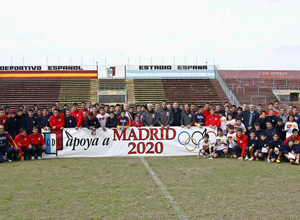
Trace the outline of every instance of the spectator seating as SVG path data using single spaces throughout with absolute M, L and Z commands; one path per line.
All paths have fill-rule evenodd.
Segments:
M 191 104 L 193 103 L 197 105 L 203 105 L 207 102 L 212 105 L 221 104 L 229 99 L 226 99 L 221 101 L 220 97 L 217 92 L 213 84 L 212 80 L 208 79 L 162 79 L 164 89 L 166 96 L 166 100 L 172 102 L 177 102 L 181 105 L 185 103 Z M 221 88 L 218 93 L 224 93 Z
M 149 103 L 156 104 L 154 103 L 160 102 L 166 99 L 165 95 L 165 91 L 161 79 L 135 79 L 133 80 L 134 84 L 134 89 L 135 103 L 138 104 L 143 104 L 145 105 Z
M 65 80 L 61 80 L 61 83 L 59 97 L 58 99 L 61 104 L 68 104 L 69 107 L 71 107 L 73 102 L 77 102 L 80 104 L 81 101 L 85 101 L 90 100 L 91 79 L 63 79 Z
M 59 93 L 61 84 L 61 80 L 27 80 L 21 79 L 7 80 L 1 79 L 1 84 L 2 84 L 1 88 L 0 99 L 0 106 L 5 105 L 9 105 L 12 109 L 16 109 L 18 105 L 22 104 L 23 105 L 29 105 L 36 104 L 40 106 L 44 105 L 49 106 L 53 104 L 54 102 L 58 100 Z

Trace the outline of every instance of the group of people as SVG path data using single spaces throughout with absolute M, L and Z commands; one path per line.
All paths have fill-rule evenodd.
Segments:
M 142 105 L 131 107 L 126 103 L 122 105 L 106 105 L 82 101 L 80 110 L 77 103 L 73 103 L 70 109 L 66 103 L 60 110 L 60 103 L 56 102 L 49 110 L 47 107 L 39 108 L 35 105 L 30 107 L 20 105 L 16 111 L 6 106 L 0 109 L 0 162 L 7 160 L 41 159 L 42 153 L 46 146 L 40 130 L 61 130 L 65 128 L 71 128 L 80 129 L 84 127 L 88 129 L 96 129 L 100 128 L 104 131 L 108 128 L 128 129 L 128 127 L 159 126 L 166 129 L 172 126 L 178 126 L 190 128 L 192 126 L 208 126 L 219 130 L 214 144 L 207 135 L 200 141 L 198 158 L 202 156 L 210 159 L 222 156 L 244 160 L 264 159 L 269 162 L 276 162 L 280 163 L 282 159 L 294 164 L 299 164 L 299 157 L 300 149 L 299 145 L 298 128 L 300 124 L 300 117 L 297 106 L 289 106 L 288 111 L 283 107 L 279 107 L 279 102 L 270 103 L 268 111 L 264 111 L 262 105 L 257 106 L 245 104 L 241 107 L 231 106 L 226 101 L 223 106 L 217 105 L 213 107 L 208 103 L 203 106 L 185 104 L 181 109 L 178 103 L 168 104 L 165 100 L 161 103 Z

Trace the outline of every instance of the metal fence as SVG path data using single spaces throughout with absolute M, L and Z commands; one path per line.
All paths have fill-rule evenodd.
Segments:
M 241 106 L 239 102 L 234 94 L 227 86 L 225 82 L 221 76 L 221 75 L 218 71 L 216 67 L 215 68 L 215 75 L 217 80 L 218 80 L 220 85 L 228 98 L 232 103 L 238 107 L 240 107 Z

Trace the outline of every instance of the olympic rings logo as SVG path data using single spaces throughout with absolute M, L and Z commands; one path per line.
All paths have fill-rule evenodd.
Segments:
M 208 133 L 206 127 L 203 132 L 198 131 L 194 131 L 191 136 L 189 132 L 185 131 L 180 132 L 178 136 L 178 140 L 179 144 L 183 145 L 187 151 L 192 152 L 196 150 L 198 148 L 199 150 L 200 142 L 204 137 L 205 134 L 210 134 L 210 133 L 216 137 L 217 137 L 217 134 L 213 131 L 208 131 Z M 181 139 L 181 138 L 183 135 L 187 136 L 187 139 L 183 142 Z M 191 142 L 192 142 L 194 146 L 195 147 L 189 148 L 188 149 L 188 144 Z M 199 136 L 200 134 L 200 137 L 195 137 L 198 136 Z

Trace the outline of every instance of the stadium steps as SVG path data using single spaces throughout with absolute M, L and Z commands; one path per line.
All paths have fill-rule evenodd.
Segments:
M 136 104 L 135 96 L 134 87 L 134 83 L 133 79 L 126 79 L 126 83 L 127 95 L 128 98 L 127 99 L 128 104 L 132 105 Z
M 216 79 L 210 79 L 211 82 L 214 88 L 217 93 L 219 98 L 223 105 L 226 102 L 230 102 L 230 101 L 226 95 L 224 91 L 220 85 L 219 81 Z
M 54 104 L 58 99 L 61 84 L 61 80 L 51 80 L 45 79 L 41 80 L 13 79 L 15 80 L 7 79 L 9 80 L 1 79 L 2 87 L 1 85 L 0 102 L 0 106 L 9 105 L 12 109 L 16 109 L 18 105 L 32 106 L 34 104 L 38 105 L 39 107 L 46 106 L 48 107 Z
M 61 81 L 60 93 L 59 94 L 59 99 L 58 99 L 61 104 L 66 104 L 70 107 L 71 107 L 73 102 L 77 102 L 80 104 L 81 101 L 86 101 L 90 99 L 90 88 L 91 86 L 90 79 L 67 79 Z
M 253 97 L 252 101 L 254 105 L 262 104 L 264 108 L 268 108 L 268 103 L 273 102 L 276 100 L 278 100 L 276 96 L 272 93 L 272 88 L 260 88 L 260 92 L 258 94 L 258 88 L 261 87 L 272 87 L 273 85 L 273 80 L 271 79 L 265 79 L 257 78 L 253 79 L 254 81 L 254 86 L 252 80 L 242 80 L 240 86 L 240 79 L 237 79 L 227 78 L 226 81 L 227 86 L 229 84 L 228 88 L 231 89 L 233 84 L 233 93 L 235 94 L 241 105 L 245 103 L 247 104 L 251 103 L 251 96 L 266 96 L 266 104 L 265 102 L 265 98 L 263 97 Z M 277 83 L 279 86 L 282 82 L 285 86 L 285 81 L 278 81 Z M 245 88 L 245 93 L 243 92 L 243 88 Z
M 162 81 L 167 101 L 172 103 L 177 101 L 179 105 L 188 104 L 204 105 L 207 102 L 212 105 L 221 104 L 222 102 L 212 83 L 211 79 L 163 79 Z
M 134 90 L 135 104 L 141 104 L 145 105 L 149 103 L 156 104 L 154 103 L 160 102 L 166 99 L 163 86 L 162 81 L 161 79 L 134 79 L 133 82 L 134 86 Z
M 90 84 L 90 99 L 89 99 L 92 103 L 93 104 L 98 102 L 98 79 L 91 79 Z

